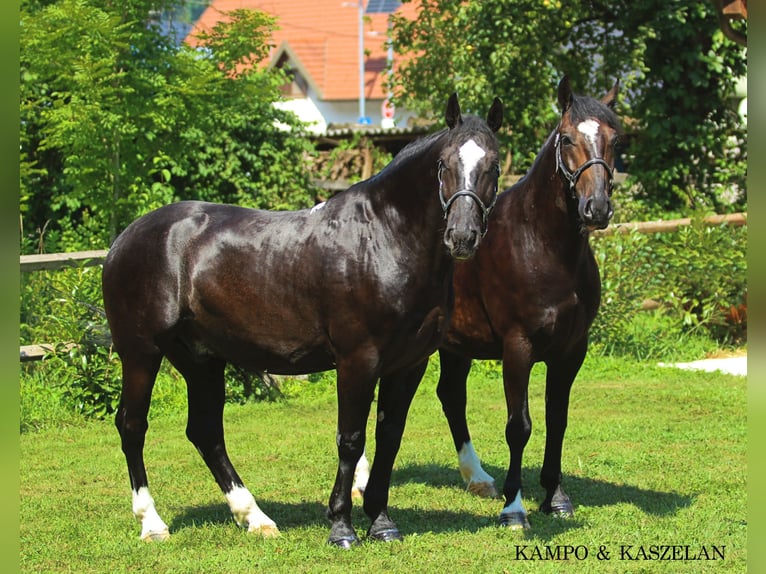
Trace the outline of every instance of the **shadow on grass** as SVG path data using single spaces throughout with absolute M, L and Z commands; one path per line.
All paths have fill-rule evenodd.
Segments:
M 632 504 L 646 513 L 658 516 L 671 515 L 692 504 L 694 497 L 675 492 L 665 492 L 643 489 L 627 484 L 615 484 L 598 480 L 564 474 L 562 485 L 575 507 L 575 512 L 578 506 L 593 507 L 604 507 L 623 503 Z M 392 485 L 408 483 L 420 483 L 438 487 L 452 487 L 464 489 L 462 481 L 456 468 L 444 465 L 428 464 L 426 465 L 411 465 L 395 470 L 392 480 Z M 524 486 L 524 496 L 542 502 L 545 492 L 539 483 L 540 467 L 522 469 L 522 482 Z M 497 489 L 501 489 L 508 469 L 485 464 L 484 469 L 495 478 Z
M 524 538 L 536 537 L 546 539 L 567 530 L 576 529 L 583 526 L 577 515 L 577 507 L 606 507 L 623 503 L 631 504 L 648 514 L 659 516 L 672 515 L 693 503 L 693 497 L 676 493 L 642 489 L 634 486 L 565 475 L 563 485 L 575 505 L 575 516 L 567 519 L 556 518 L 540 513 L 534 503 L 529 509 L 532 529 L 524 532 L 515 531 L 514 536 Z M 475 532 L 491 527 L 498 528 L 497 517 L 503 505 L 503 500 L 497 500 L 497 512 L 490 516 L 466 511 L 435 510 L 419 507 L 407 507 L 407 500 L 391 500 L 390 513 L 404 534 Z M 329 522 L 326 518 L 326 503 L 318 501 L 283 502 L 258 497 L 259 507 L 276 522 L 280 530 L 318 526 L 329 529 Z M 394 471 L 392 486 L 414 483 L 435 487 L 465 489 L 456 469 L 445 465 L 426 464 L 405 466 Z M 227 505 L 223 503 L 188 508 L 174 519 L 170 526 L 171 532 L 206 524 L 225 524 L 233 521 Z M 522 473 L 526 496 L 540 502 L 545 494 L 538 482 L 540 468 L 526 468 Z M 361 501 L 355 499 L 352 517 L 355 526 L 362 536 L 369 525 L 369 520 L 363 512 Z M 505 477 L 505 469 L 486 465 L 485 470 L 495 477 Z M 474 496 L 466 492 L 464 496 Z
M 427 510 L 420 508 L 409 508 L 393 504 L 389 508 L 391 517 L 396 521 L 405 536 L 409 534 L 457 532 L 476 532 L 495 523 L 494 519 L 467 512 L 439 510 Z M 286 503 L 259 498 L 258 504 L 261 509 L 276 522 L 280 531 L 285 532 L 295 528 L 317 527 L 326 528 L 329 534 L 330 523 L 326 517 L 326 503 L 306 501 L 295 503 Z M 204 527 L 205 525 L 234 523 L 228 507 L 225 503 L 186 508 L 170 522 L 170 533 L 193 527 Z M 361 500 L 355 499 L 352 514 L 352 521 L 360 536 L 364 536 L 370 524 L 369 518 L 363 513 Z M 399 503 L 406 504 L 406 500 Z

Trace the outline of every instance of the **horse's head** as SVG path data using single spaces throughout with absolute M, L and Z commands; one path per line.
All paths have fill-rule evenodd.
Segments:
M 555 136 L 556 169 L 564 180 L 572 199 L 577 202 L 578 215 L 584 227 L 589 230 L 606 228 L 613 214 L 613 209 L 610 197 L 614 179 L 615 145 L 620 133 L 619 121 L 614 111 L 614 107 L 619 86 L 619 79 L 601 100 L 587 97 L 575 96 L 572 92 L 568 78 L 564 76 L 558 85 L 558 101 L 562 116 Z
M 498 143 L 495 134 L 502 124 L 503 106 L 499 99 L 495 98 L 485 121 L 475 116 L 462 116 L 457 96 L 453 94 L 448 101 L 445 118 L 448 128 L 447 141 L 441 151 L 438 164 L 439 194 L 446 222 L 444 242 L 454 259 L 467 259 L 473 256 L 487 228 L 488 218 L 495 202 L 499 178 Z

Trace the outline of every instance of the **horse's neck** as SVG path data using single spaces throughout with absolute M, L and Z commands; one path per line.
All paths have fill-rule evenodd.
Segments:
M 551 140 L 541 151 L 527 174 L 522 181 L 517 199 L 521 203 L 515 207 L 524 213 L 523 220 L 528 229 L 528 233 L 538 236 L 540 240 L 565 251 L 579 252 L 588 245 L 588 235 L 583 233 L 578 214 L 576 201 L 572 198 L 567 184 L 556 169 L 555 150 Z
M 431 235 L 424 240 L 429 244 L 433 238 L 441 239 L 439 232 L 443 218 L 443 213 L 439 200 L 439 184 L 437 172 L 438 152 L 431 149 L 426 149 L 416 156 L 409 157 L 399 163 L 396 170 L 382 172 L 369 181 L 374 200 L 384 213 L 395 213 L 397 217 L 387 217 L 388 223 L 399 233 L 408 235 L 421 230 Z

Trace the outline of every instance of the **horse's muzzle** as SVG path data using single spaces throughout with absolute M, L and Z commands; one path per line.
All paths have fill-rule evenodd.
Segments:
M 603 199 L 591 197 L 589 198 L 581 198 L 579 205 L 579 214 L 582 221 L 585 226 L 592 229 L 603 229 L 607 227 L 612 217 L 614 212 L 612 204 L 608 197 Z
M 445 231 L 444 242 L 451 256 L 457 260 L 463 260 L 470 259 L 475 253 L 478 248 L 481 239 L 481 235 L 478 230 L 468 229 L 458 231 L 453 228 L 449 228 Z

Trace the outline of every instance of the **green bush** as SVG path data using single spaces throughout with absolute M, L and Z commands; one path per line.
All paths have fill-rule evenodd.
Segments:
M 24 368 L 29 372 L 36 368 L 45 372 L 53 388 L 58 389 L 60 400 L 72 410 L 90 417 L 104 417 L 116 411 L 121 383 L 120 368 L 112 347 L 101 302 L 100 281 L 101 267 L 77 267 L 72 269 L 29 273 L 22 276 L 21 318 L 20 327 L 22 344 L 44 343 L 52 346 L 52 350 L 44 359 L 44 365 L 29 365 Z
M 678 357 L 679 353 L 690 355 L 699 354 L 706 349 L 740 345 L 745 344 L 747 331 L 746 228 L 726 225 L 705 226 L 698 217 L 693 223 L 674 232 L 646 234 L 636 232 L 593 238 L 592 242 L 602 277 L 602 304 L 591 331 L 591 347 L 594 353 L 627 355 L 642 359 L 664 359 Z

